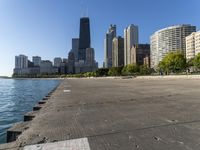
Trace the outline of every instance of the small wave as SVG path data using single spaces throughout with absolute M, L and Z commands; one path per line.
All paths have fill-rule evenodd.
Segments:
M 0 143 L 6 142 L 5 141 L 5 135 L 6 131 L 12 124 L 23 120 L 23 116 L 26 112 L 31 111 L 34 105 L 45 96 L 55 87 L 59 84 L 60 81 L 56 80 L 3 80 L 0 84 Z

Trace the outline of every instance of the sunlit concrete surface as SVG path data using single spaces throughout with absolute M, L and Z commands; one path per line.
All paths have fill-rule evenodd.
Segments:
M 46 102 L 38 112 L 33 120 L 29 122 L 27 129 L 20 135 L 15 143 L 11 145 L 13 149 L 23 149 L 23 146 L 58 142 L 62 141 L 87 138 L 89 146 L 91 150 L 199 150 L 200 146 L 200 79 L 179 78 L 143 78 L 139 79 L 135 78 L 129 79 L 112 78 L 106 79 L 102 78 L 98 79 L 92 79 L 71 79 L 64 80 L 54 93 Z
M 52 143 L 38 144 L 37 145 L 25 146 L 24 150 L 90 150 L 89 144 L 87 138 L 80 138 L 82 139 L 77 139 L 64 141 Z

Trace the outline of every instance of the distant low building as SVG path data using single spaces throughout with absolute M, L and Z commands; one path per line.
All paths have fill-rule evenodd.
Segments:
M 93 64 L 85 64 L 83 60 L 78 61 L 80 62 L 75 62 L 75 73 L 77 74 L 87 72 L 93 72 L 97 70 L 98 68 L 98 63 L 94 62 Z
M 68 74 L 74 74 L 75 72 L 75 56 L 73 52 L 71 50 L 68 55 Z
M 59 68 L 60 67 L 62 62 L 62 58 L 58 57 L 57 57 L 55 58 L 54 59 L 54 67 L 58 67 Z
M 146 56 L 143 60 L 144 63 L 142 64 L 145 65 L 150 68 L 150 56 Z
M 57 67 L 53 67 L 52 62 L 48 60 L 43 60 L 42 62 L 41 60 L 40 69 L 40 73 L 48 73 L 49 74 L 54 73 L 58 73 L 58 68 Z
M 68 70 L 68 63 L 64 62 L 62 62 L 60 68 L 60 74 L 67 74 Z
M 34 63 L 29 60 L 28 61 L 28 68 L 33 68 L 34 67 Z
M 36 67 L 40 66 L 41 61 L 41 57 L 37 56 L 33 56 L 32 59 L 32 63 L 33 61 L 34 66 L 38 66 Z

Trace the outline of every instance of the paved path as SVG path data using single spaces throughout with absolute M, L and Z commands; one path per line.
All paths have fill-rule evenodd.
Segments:
M 200 80 L 196 79 L 107 79 L 72 79 L 70 80 L 64 80 L 52 96 L 38 113 L 36 117 L 29 123 L 29 128 L 23 132 L 15 144 L 22 146 L 46 143 L 59 143 L 66 146 L 68 145 L 68 150 L 200 150 Z M 74 142 L 78 144 L 71 148 Z M 26 150 L 32 148 L 26 146 Z M 71 140 L 72 144 L 69 143 Z

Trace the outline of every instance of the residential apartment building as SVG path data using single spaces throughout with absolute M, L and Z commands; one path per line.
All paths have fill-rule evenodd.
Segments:
M 192 33 L 192 34 L 186 37 L 186 56 L 187 60 L 189 60 L 195 57 L 195 32 Z
M 186 41 L 186 36 L 190 35 L 191 33 L 196 31 L 196 26 L 189 25 L 185 24 L 181 25 L 177 25 L 168 27 L 155 32 L 150 38 L 150 45 L 151 43 L 150 50 L 150 56 L 151 68 L 156 68 L 161 60 L 163 59 L 166 54 L 170 52 L 177 51 L 177 50 L 183 52 L 183 53 L 186 57 L 186 44 L 185 39 Z
M 194 32 L 190 34 L 190 35 L 186 37 L 186 56 L 187 60 L 189 60 L 193 58 L 199 53 L 200 53 L 200 31 L 196 32 Z
M 15 56 L 15 68 L 17 69 L 21 69 L 28 68 L 28 57 L 24 55 L 18 55 L 20 56 Z
M 195 54 L 196 54 L 200 53 L 200 31 L 199 31 L 195 33 Z

